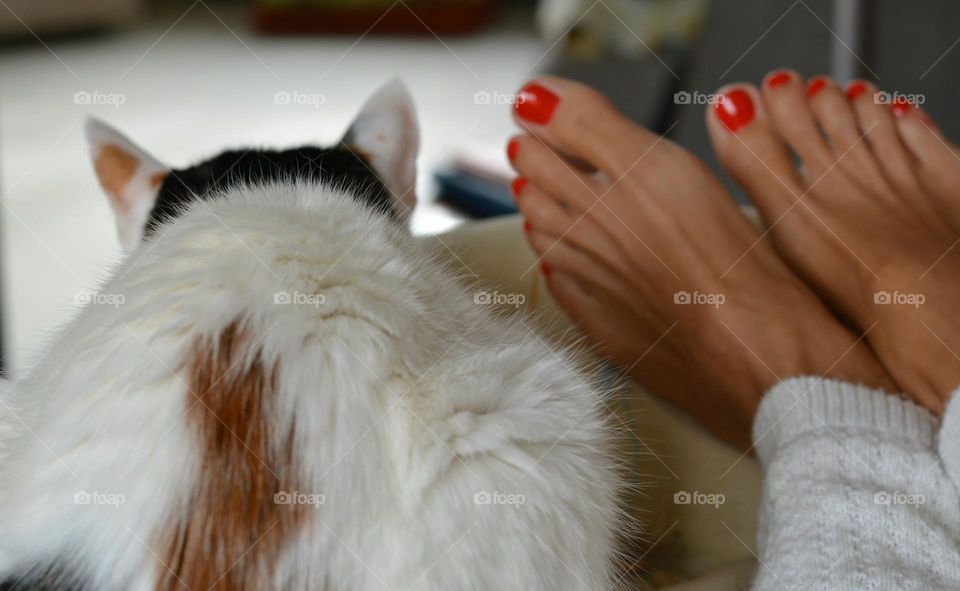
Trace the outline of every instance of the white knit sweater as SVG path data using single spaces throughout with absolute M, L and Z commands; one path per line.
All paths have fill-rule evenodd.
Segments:
M 941 422 L 914 403 L 868 388 L 820 378 L 804 377 L 783 381 L 766 395 L 754 424 L 753 440 L 766 473 L 758 536 L 760 566 L 752 589 L 784 591 L 852 590 L 960 590 L 960 403 L 954 395 Z

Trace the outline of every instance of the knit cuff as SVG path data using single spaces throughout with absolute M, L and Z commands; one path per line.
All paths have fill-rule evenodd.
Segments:
M 945 409 L 938 441 L 938 452 L 947 474 L 956 485 L 960 485 L 960 389 L 953 392 Z
M 812 376 L 804 376 L 781 381 L 768 392 L 761 403 L 753 428 L 753 443 L 764 466 L 776 452 L 799 437 L 813 433 L 831 436 L 840 432 L 847 434 L 858 431 L 869 431 L 887 433 L 932 449 L 938 420 L 926 410 L 910 401 L 866 386 Z

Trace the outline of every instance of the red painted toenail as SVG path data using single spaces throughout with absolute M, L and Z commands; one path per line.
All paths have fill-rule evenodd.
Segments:
M 846 92 L 848 99 L 853 100 L 858 97 L 866 91 L 867 87 L 864 83 L 860 82 L 854 82 L 847 87 Z
M 532 230 L 532 225 L 528 220 L 524 220 L 523 228 L 525 232 L 529 234 Z
M 890 108 L 893 114 L 897 117 L 901 117 L 907 114 L 913 107 L 905 97 L 899 96 L 894 98 Z
M 517 116 L 533 123 L 543 125 L 549 122 L 559 102 L 559 97 L 549 90 L 539 84 L 529 84 L 523 88 L 517 96 L 514 105 Z
M 507 155 L 510 162 L 513 162 L 516 158 L 518 152 L 519 146 L 519 141 L 515 138 L 509 141 L 507 148 Z
M 527 180 L 522 177 L 517 177 L 512 181 L 511 185 L 511 189 L 513 194 L 515 198 L 518 198 L 527 184 Z
M 768 80 L 767 83 L 770 88 L 773 88 L 784 85 L 790 81 L 792 77 L 790 73 L 785 71 L 779 71 L 771 76 Z
M 542 262 L 541 265 L 541 270 L 545 277 L 549 277 L 552 273 L 552 269 L 550 267 L 546 262 Z
M 736 89 L 728 92 L 723 95 L 723 100 L 719 101 L 715 106 L 715 111 L 719 119 L 729 131 L 735 132 L 752 121 L 755 115 L 755 110 L 752 99 L 746 91 L 740 89 Z
M 828 80 L 824 77 L 814 77 L 809 83 L 807 87 L 807 91 L 808 97 L 813 97 L 821 91 L 828 85 Z

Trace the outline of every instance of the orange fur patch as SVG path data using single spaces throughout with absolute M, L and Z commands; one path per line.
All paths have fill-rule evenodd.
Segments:
M 149 183 L 151 188 L 156 189 L 160 187 L 165 179 L 169 173 L 169 171 L 163 171 L 153 174 L 150 178 Z
M 102 186 L 114 202 L 115 206 L 119 212 L 127 211 L 129 204 L 123 202 L 121 197 L 123 189 L 127 186 L 134 176 L 141 161 L 135 156 L 112 144 L 108 144 L 101 149 L 94 163 L 95 171 Z
M 296 461 L 293 445 L 293 427 L 283 433 L 273 432 L 278 386 L 278 366 L 265 367 L 260 351 L 252 350 L 252 336 L 235 321 L 213 339 L 198 339 L 192 348 L 188 366 L 189 385 L 187 421 L 198 433 L 200 465 L 197 483 L 180 516 L 161 537 L 158 591 L 252 591 L 273 588 L 273 566 L 286 544 L 309 517 L 310 506 L 275 503 L 275 495 L 282 491 L 296 491 Z

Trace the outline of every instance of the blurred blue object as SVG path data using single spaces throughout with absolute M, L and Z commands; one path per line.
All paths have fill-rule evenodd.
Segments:
M 434 176 L 440 188 L 440 198 L 467 214 L 476 218 L 486 218 L 513 214 L 518 212 L 508 187 L 501 183 L 462 172 L 440 172 Z

